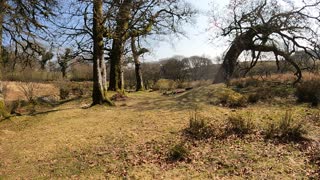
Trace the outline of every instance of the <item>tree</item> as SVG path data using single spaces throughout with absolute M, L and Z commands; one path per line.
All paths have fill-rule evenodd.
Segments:
M 190 79 L 194 81 L 199 80 L 207 79 L 207 75 L 210 74 L 210 70 L 212 70 L 212 65 L 213 65 L 211 60 L 205 57 L 195 56 L 190 56 L 192 57 L 185 58 L 182 60 L 186 65 L 188 69 L 189 73 Z
M 94 50 L 93 57 L 93 88 L 92 101 L 93 99 L 92 105 L 103 104 L 113 105 L 113 103 L 108 99 L 107 95 L 107 91 L 106 74 L 107 74 L 104 59 L 104 46 L 103 35 L 104 31 L 103 22 L 103 0 L 94 0 L 93 5 L 93 52 Z
M 40 61 L 41 69 L 41 70 L 45 70 L 46 69 L 45 67 L 48 61 L 50 61 L 54 56 L 53 52 L 51 51 L 45 51 L 44 49 L 41 53 Z
M 118 91 L 123 91 L 123 76 L 122 63 L 126 42 L 131 38 L 146 37 L 152 35 L 166 35 L 172 33 L 181 33 L 180 26 L 185 22 L 189 22 L 192 16 L 195 12 L 188 3 L 181 0 L 164 1 L 160 0 L 148 0 L 144 1 L 124 0 L 122 1 L 117 1 L 114 6 L 118 8 L 115 18 L 108 27 L 112 27 L 115 26 L 115 28 L 107 28 L 106 30 L 105 37 L 112 39 L 112 47 L 110 53 L 110 79 L 109 90 Z
M 118 1 L 113 1 L 93 0 L 89 1 L 85 0 L 71 0 L 65 2 L 65 5 L 59 13 L 62 17 L 60 19 L 54 22 L 56 29 L 55 37 L 59 38 L 62 43 L 58 44 L 59 46 L 68 44 L 68 46 L 76 47 L 76 50 L 73 54 L 81 59 L 89 61 L 93 64 L 93 80 L 92 105 L 103 104 L 114 105 L 107 96 L 107 84 L 105 60 L 106 48 L 105 42 L 108 42 L 108 37 L 104 37 L 106 31 L 104 25 L 113 14 L 112 10 L 113 4 Z
M 149 52 L 150 51 L 145 48 L 142 48 L 138 49 L 136 44 L 137 42 L 136 37 L 133 36 L 131 39 L 131 46 L 132 54 L 135 66 L 135 70 L 136 84 L 136 91 L 143 91 L 145 89 L 143 83 L 142 72 L 141 67 L 141 63 L 139 59 L 140 56 L 145 53 Z
M 45 0 L 47 1 L 39 0 L 0 0 L 0 54 L 2 53 L 3 42 L 9 42 L 20 48 L 26 52 L 29 49 L 38 50 L 37 45 L 37 39 L 45 39 L 47 35 L 47 25 L 46 27 L 45 22 L 50 16 L 54 16 L 53 8 L 57 6 L 57 0 Z
M 160 76 L 161 64 L 158 62 L 146 62 L 141 64 L 144 77 L 143 78 L 143 83 L 145 87 L 145 89 L 149 89 L 150 88 L 161 78 Z
M 65 78 L 67 77 L 67 70 L 70 65 L 71 62 L 75 57 L 71 49 L 70 48 L 66 48 L 64 53 L 63 55 L 59 55 L 58 53 L 57 58 L 57 62 L 60 67 L 60 70 L 62 74 L 62 77 Z
M 292 59 L 292 55 L 297 51 L 303 51 L 315 60 L 319 58 L 319 48 L 317 27 L 319 27 L 320 17 L 317 13 L 313 13 L 313 11 L 317 12 L 320 4 L 319 0 L 302 1 L 300 5 L 296 5 L 290 1 L 274 0 L 249 0 L 243 1 L 231 0 L 226 11 L 224 9 L 224 19 L 214 15 L 214 23 L 221 31 L 221 35 L 232 39 L 231 45 L 225 54 L 223 63 L 214 81 L 216 83 L 228 81 L 232 76 L 240 56 L 245 51 L 251 51 L 252 59 L 249 67 L 243 73 L 247 73 L 251 68 L 255 66 L 263 53 L 272 53 L 277 61 L 275 61 L 278 65 L 280 56 L 295 68 L 295 74 L 297 77 L 295 83 L 299 81 L 302 77 L 302 71 L 297 62 Z
M 185 61 L 180 60 L 174 57 L 168 59 L 163 61 L 161 68 L 161 76 L 166 79 L 171 79 L 175 81 L 183 81 L 187 79 L 188 73 L 187 71 L 188 67 Z

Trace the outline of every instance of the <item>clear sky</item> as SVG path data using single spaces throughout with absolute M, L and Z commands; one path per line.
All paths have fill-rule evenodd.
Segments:
M 209 20 L 206 12 L 212 8 L 212 1 L 220 6 L 223 6 L 229 1 L 225 0 L 186 0 L 189 2 L 196 8 L 200 11 L 200 14 L 197 16 L 195 25 L 186 25 L 184 28 L 185 32 L 187 32 L 187 36 L 185 39 L 184 37 L 178 40 L 176 39 L 169 42 L 165 41 L 163 42 L 159 42 L 152 47 L 152 53 L 144 58 L 147 61 L 153 61 L 174 56 L 175 55 L 191 56 L 196 55 L 202 56 L 203 55 L 212 58 L 222 54 L 226 48 L 227 48 L 225 44 L 223 45 L 214 44 L 210 39 L 211 33 L 206 30 L 209 26 Z

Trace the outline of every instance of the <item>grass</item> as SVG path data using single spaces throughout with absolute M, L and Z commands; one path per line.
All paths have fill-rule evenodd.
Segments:
M 172 97 L 164 96 L 157 92 L 147 92 L 129 93 L 126 102 L 115 102 L 117 107 L 98 106 L 87 109 L 82 108 L 91 103 L 89 98 L 82 98 L 53 107 L 52 111 L 31 115 L 16 117 L 0 122 L 0 179 L 66 179 L 101 179 L 105 178 L 116 179 L 122 178 L 141 179 L 222 179 L 299 179 L 306 178 L 319 168 L 309 162 L 308 153 L 299 144 L 291 143 L 278 144 L 264 140 L 263 136 L 258 133 L 249 134 L 242 138 L 230 137 L 208 141 L 194 141 L 187 139 L 183 136 L 183 130 L 189 126 L 190 112 L 195 103 L 200 107 L 199 116 L 204 117 L 211 124 L 218 126 L 223 126 L 229 117 L 235 114 L 244 117 L 250 116 L 250 120 L 259 132 L 259 128 L 264 129 L 271 121 L 276 121 L 282 117 L 284 112 L 290 108 L 293 117 L 299 119 L 304 118 L 311 114 L 316 113 L 317 109 L 311 109 L 305 104 L 270 104 L 260 103 L 237 109 L 211 104 L 220 88 L 227 88 L 220 85 L 212 85 L 198 88 L 181 95 Z M 188 161 L 180 161 L 174 162 L 168 161 L 168 153 L 172 147 L 181 141 L 188 150 Z M 305 122 L 311 127 L 308 138 L 318 140 L 320 127 L 310 120 Z

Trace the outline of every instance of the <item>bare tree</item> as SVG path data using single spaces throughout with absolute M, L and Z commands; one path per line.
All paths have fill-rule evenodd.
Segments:
M 138 42 L 136 38 L 136 37 L 133 36 L 131 39 L 131 46 L 132 54 L 135 66 L 135 70 L 136 84 L 136 91 L 143 91 L 145 89 L 143 84 L 143 80 L 141 67 L 141 63 L 139 59 L 139 57 L 145 53 L 149 52 L 149 50 L 145 48 L 139 48 L 138 50 L 136 43 Z
M 72 49 L 68 48 L 66 48 L 64 53 L 61 55 L 62 54 L 57 54 L 57 62 L 60 67 L 60 70 L 62 74 L 62 77 L 65 78 L 67 77 L 67 70 L 71 64 L 71 62 L 75 57 L 75 56 L 72 51 Z
M 299 81 L 302 77 L 302 70 L 296 61 L 292 60 L 292 55 L 297 51 L 303 51 L 307 54 L 314 60 L 318 59 L 319 55 L 318 31 L 317 30 L 320 19 L 320 15 L 312 12 L 318 12 L 320 0 L 301 1 L 301 5 L 296 5 L 290 1 L 280 0 L 250 0 L 244 1 L 230 0 L 227 10 L 224 10 L 224 17 L 214 16 L 214 23 L 221 31 L 221 35 L 232 39 L 231 44 L 225 55 L 221 68 L 215 78 L 214 82 L 218 83 L 227 81 L 231 78 L 236 66 L 240 55 L 245 51 L 251 51 L 252 57 L 250 65 L 243 73 L 247 73 L 251 68 L 255 66 L 263 53 L 272 53 L 277 61 L 275 61 L 278 65 L 280 56 L 295 68 L 295 74 L 297 77 L 295 83 Z
M 182 60 L 186 66 L 189 72 L 190 79 L 195 81 L 196 80 L 200 80 L 207 79 L 207 77 L 212 69 L 212 62 L 209 58 L 198 56 L 190 56 L 192 57 L 185 58 Z
M 47 1 L 39 0 L 0 0 L 0 53 L 2 56 L 2 50 L 3 42 L 9 42 L 15 45 L 17 49 L 19 47 L 25 52 L 38 52 L 39 49 L 36 43 L 38 39 L 46 39 L 48 36 L 47 25 L 46 27 L 45 22 L 49 17 L 54 16 L 53 8 L 57 6 L 57 0 L 45 0 Z M 26 51 L 29 49 L 33 49 L 33 51 Z
M 145 37 L 152 35 L 166 35 L 172 33 L 182 33 L 181 26 L 184 22 L 189 22 L 191 18 L 195 13 L 195 12 L 189 4 L 181 0 L 164 1 L 160 0 L 149 0 L 143 1 L 126 0 L 122 1 L 117 1 L 114 6 L 118 8 L 117 13 L 113 21 L 108 22 L 112 24 L 106 27 L 112 27 L 106 29 L 105 35 L 112 40 L 112 47 L 110 53 L 110 79 L 109 90 L 118 91 L 123 91 L 123 84 L 122 79 L 123 75 L 122 64 L 123 57 L 125 50 L 125 44 L 130 38 Z
M 161 77 L 165 78 L 166 79 L 171 79 L 175 81 L 183 81 L 187 79 L 188 75 L 188 70 L 187 72 L 188 67 L 185 61 L 180 60 L 174 57 L 167 59 L 162 61 L 161 72 Z
M 54 56 L 53 52 L 51 50 L 47 51 L 44 49 L 41 53 L 40 61 L 41 69 L 41 70 L 45 70 L 46 69 L 46 65 Z

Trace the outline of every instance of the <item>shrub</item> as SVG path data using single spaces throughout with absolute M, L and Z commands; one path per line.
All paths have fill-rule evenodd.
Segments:
M 187 133 L 193 138 L 199 140 L 203 139 L 207 139 L 213 136 L 214 136 L 214 132 L 211 126 L 207 125 L 206 121 L 201 117 L 199 116 L 197 110 L 195 110 L 195 111 L 191 116 L 189 122 L 189 126 L 186 130 Z
M 163 91 L 176 89 L 177 85 L 177 83 L 175 81 L 167 79 L 161 79 L 159 80 L 158 80 L 152 88 L 154 90 L 158 90 Z
M 241 78 L 239 79 L 234 79 L 229 82 L 229 83 L 230 86 L 234 86 L 239 89 L 244 88 L 246 88 L 250 86 L 253 87 L 257 87 L 262 83 L 259 79 L 251 78 Z
M 190 154 L 188 149 L 184 146 L 185 145 L 181 143 L 179 144 L 178 144 L 174 146 L 170 149 L 168 154 L 169 158 L 169 160 L 175 161 L 179 161 L 186 160 L 188 158 L 189 154 Z
M 266 130 L 265 131 L 265 137 L 268 139 L 276 139 L 284 141 L 298 141 L 303 139 L 303 134 L 304 136 L 307 132 L 302 122 L 300 121 L 296 121 L 292 118 L 292 114 L 288 111 L 284 114 L 286 115 L 279 120 L 276 124 L 274 123 L 269 124 Z
M 24 111 L 25 113 L 29 107 L 30 111 L 34 111 L 34 104 L 30 106 L 30 102 L 23 100 L 18 99 L 18 100 L 6 102 L 6 108 L 7 110 L 10 114 L 21 115 Z M 26 108 L 27 106 L 28 108 Z
M 61 100 L 65 100 L 65 99 L 69 98 L 70 93 L 70 89 L 67 87 L 60 87 L 59 91 L 59 95 Z
M 27 100 L 28 102 L 35 103 L 36 91 L 38 88 L 39 90 L 39 84 L 31 82 L 22 83 L 22 82 L 18 84 L 19 89 L 23 94 Z
M 250 93 L 249 95 L 248 93 L 247 102 L 250 103 L 257 103 L 260 99 L 261 101 L 261 97 L 260 93 Z
M 229 133 L 235 134 L 241 136 L 251 133 L 253 131 L 254 127 L 253 123 L 249 120 L 247 120 L 240 116 L 230 116 L 227 121 L 226 132 Z
M 188 88 L 191 87 L 191 82 L 188 82 L 178 81 L 176 87 L 182 89 Z
M 225 91 L 220 93 L 218 96 L 219 99 L 221 104 L 228 107 L 234 108 L 241 107 L 245 107 L 247 104 L 247 98 L 241 94 L 234 91 L 230 89 L 226 89 Z
M 298 100 L 298 102 L 308 102 L 312 104 L 313 106 L 317 106 L 320 100 L 320 83 L 319 79 L 316 79 L 314 78 L 303 82 L 296 87 L 296 91 L 295 94 Z

